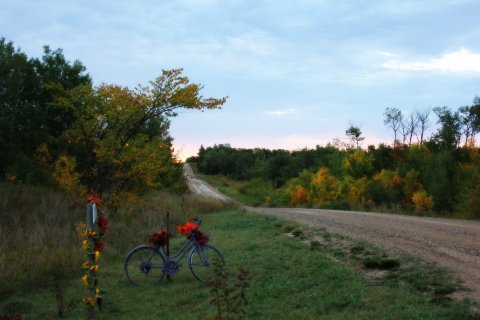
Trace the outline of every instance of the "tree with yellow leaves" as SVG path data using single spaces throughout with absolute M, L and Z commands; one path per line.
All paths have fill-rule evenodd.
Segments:
M 339 183 L 338 179 L 330 173 L 329 169 L 322 167 L 316 173 L 313 177 L 310 186 L 311 190 L 310 197 L 314 204 L 320 205 L 324 203 L 336 200 L 339 195 L 338 185 Z
M 185 186 L 181 182 L 181 169 L 177 160 L 173 157 L 171 139 L 168 133 L 169 118 L 176 116 L 179 109 L 213 109 L 221 107 L 227 98 L 204 98 L 200 93 L 202 85 L 190 83 L 188 78 L 182 75 L 182 69 L 165 71 L 147 87 L 139 86 L 132 90 L 126 87 L 103 84 L 96 88 L 89 86 L 79 86 L 56 97 L 55 103 L 74 110 L 75 120 L 70 128 L 66 130 L 61 138 L 66 142 L 61 155 L 63 166 L 59 166 L 56 174 L 72 172 L 73 176 L 71 186 L 78 179 L 84 191 L 107 192 L 112 198 L 123 198 L 126 193 L 140 193 L 153 188 L 167 188 L 181 190 Z

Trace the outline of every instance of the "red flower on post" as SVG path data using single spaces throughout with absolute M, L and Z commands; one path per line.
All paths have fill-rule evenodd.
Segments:
M 102 204 L 101 195 L 99 192 L 97 195 L 95 195 L 92 193 L 88 195 L 88 199 L 91 204 L 95 204 L 99 207 L 101 207 Z
M 102 252 L 103 250 L 103 244 L 100 240 L 96 239 L 94 242 L 95 251 L 97 251 Z
M 104 217 L 99 217 L 97 221 L 97 224 L 100 230 L 100 232 L 102 235 L 108 232 L 109 230 L 109 220 Z

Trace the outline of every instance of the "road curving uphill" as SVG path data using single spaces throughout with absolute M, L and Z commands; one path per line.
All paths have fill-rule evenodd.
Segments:
M 185 163 L 183 167 L 184 171 L 184 174 L 191 192 L 198 195 L 203 197 L 210 198 L 220 201 L 230 202 L 234 200 L 221 193 L 217 190 L 204 181 L 197 178 L 196 177 L 191 167 L 188 163 Z
M 364 240 L 382 247 L 390 251 L 415 256 L 439 265 L 454 272 L 469 287 L 473 290 L 472 297 L 480 302 L 480 222 L 437 218 L 406 216 L 402 215 L 364 212 L 295 208 L 262 208 L 243 206 L 249 211 L 289 219 L 315 227 L 323 227 L 332 232 L 347 235 L 353 239 Z M 190 166 L 186 164 L 184 168 L 190 188 L 194 193 L 224 201 L 233 201 L 229 198 L 205 182 L 196 178 Z

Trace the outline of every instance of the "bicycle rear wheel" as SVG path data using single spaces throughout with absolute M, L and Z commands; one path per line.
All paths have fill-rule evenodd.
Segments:
M 124 263 L 124 269 L 127 277 L 132 284 L 140 285 L 150 283 L 158 283 L 165 277 L 164 261 L 162 256 L 157 249 L 148 245 L 143 245 L 133 249 L 127 256 Z
M 194 247 L 191 251 L 189 255 L 189 267 L 194 277 L 200 281 L 206 281 L 215 278 L 216 276 L 220 276 L 224 274 L 226 266 L 223 256 L 217 248 L 207 245 L 202 246 Z

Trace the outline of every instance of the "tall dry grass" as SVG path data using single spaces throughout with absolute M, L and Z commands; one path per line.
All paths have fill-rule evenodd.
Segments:
M 61 192 L 38 187 L 10 184 L 0 184 L 0 271 L 0 297 L 13 292 L 29 289 L 36 287 L 55 286 L 74 275 L 79 273 L 79 266 L 81 262 L 83 253 L 75 233 L 75 225 L 83 216 L 83 209 L 72 206 L 66 195 Z
M 51 288 L 55 292 L 67 285 L 68 280 L 76 277 L 80 279 L 82 273 L 81 266 L 84 259 L 84 255 L 76 226 L 85 219 L 86 207 L 77 198 L 75 203 L 62 191 L 30 186 L 1 183 L 0 188 L 0 271 L 0 298 L 16 292 L 38 288 Z M 170 232 L 176 234 L 175 226 L 181 224 L 193 217 L 200 216 L 204 213 L 224 209 L 231 205 L 196 198 L 192 195 L 179 196 L 161 192 L 155 192 L 143 198 L 140 205 L 125 205 L 110 213 L 108 208 L 104 208 L 110 223 L 110 231 L 105 237 L 104 256 L 107 260 L 112 256 L 124 256 L 134 245 L 146 241 L 147 236 L 157 230 L 166 227 L 166 214 L 170 211 Z

